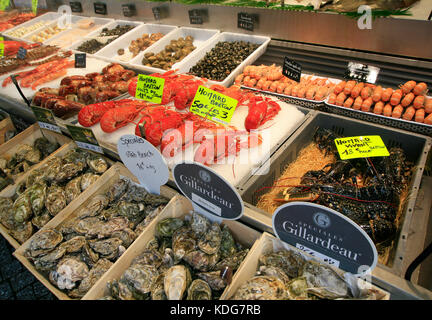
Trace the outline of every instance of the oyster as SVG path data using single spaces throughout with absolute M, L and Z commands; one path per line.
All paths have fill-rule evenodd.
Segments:
M 60 158 L 56 157 L 49 159 L 47 163 L 46 164 L 46 169 L 44 177 L 48 182 L 50 182 L 54 181 L 54 180 L 60 172 L 62 167 L 62 162 Z M 41 171 L 43 170 L 41 169 L 40 169 Z
M 279 279 L 275 277 L 267 276 L 255 276 L 239 287 L 232 299 L 235 300 L 284 300 L 288 298 L 286 292 L 286 288 L 283 282 Z
M 30 195 L 27 191 L 19 196 L 18 197 L 15 201 L 13 205 L 14 217 L 16 222 L 21 223 L 28 220 L 31 217 L 32 213 L 30 198 Z
M 203 236 L 199 239 L 198 243 L 198 247 L 205 253 L 211 255 L 217 253 L 219 250 L 221 242 L 221 230 L 218 224 L 214 222 L 211 226 Z
M 94 241 L 94 240 L 89 241 L 90 248 L 104 257 L 108 259 L 114 259 L 118 257 L 119 255 L 119 250 L 122 243 L 122 240 L 118 238 L 110 238 L 106 239 Z
M 66 207 L 67 204 L 65 192 L 64 192 L 63 188 L 57 185 L 52 185 L 48 188 L 45 203 L 45 207 L 48 209 L 49 213 L 53 216 L 57 215 L 62 209 Z
M 11 235 L 21 244 L 28 240 L 32 236 L 33 232 L 33 226 L 31 222 L 25 222 L 21 224 L 18 224 L 15 228 L 10 230 Z
M 113 263 L 106 259 L 101 258 L 95 265 L 94 264 L 90 271 L 88 276 L 82 280 L 78 288 L 78 295 L 82 297 L 83 296 L 90 290 L 93 286 L 110 268 L 113 264 Z
M 86 206 L 82 208 L 78 215 L 80 218 L 93 217 L 94 217 L 100 214 L 102 210 L 106 208 L 109 202 L 107 197 L 103 195 L 97 195 L 91 198 L 91 199 Z
M 163 274 L 159 274 L 159 275 L 153 283 L 151 287 L 151 299 L 154 300 L 167 300 L 167 298 L 164 289 L 164 279 L 165 275 Z
M 63 239 L 63 237 L 61 233 L 54 229 L 48 228 L 50 229 L 41 230 L 35 234 L 32 240 L 29 245 L 28 251 L 31 257 L 37 257 L 50 251 L 54 249 L 57 245 L 61 243 Z
M 290 283 L 290 279 L 285 272 L 281 269 L 277 267 L 273 266 L 261 266 L 259 269 L 259 275 L 270 276 L 272 276 L 278 278 L 284 282 L 286 284 Z
M 129 222 L 127 218 L 123 217 L 115 217 L 110 219 L 104 223 L 100 225 L 98 236 L 101 237 L 106 237 L 111 236 L 115 232 L 124 230 L 129 228 Z
M 289 277 L 294 278 L 298 277 L 300 275 L 299 273 L 302 269 L 305 262 L 304 258 L 298 253 L 290 250 L 286 251 L 282 250 L 280 251 L 261 256 L 259 259 L 259 264 L 267 266 L 273 266 L 278 267 L 285 271 L 285 272 Z
M 91 238 L 99 234 L 100 228 L 100 224 L 103 222 L 97 217 L 87 217 L 89 218 L 80 219 L 76 221 L 72 221 L 70 225 L 68 224 L 73 231 L 85 236 Z M 64 229 L 68 226 L 63 226 Z
M 65 249 L 67 253 L 72 253 L 79 252 L 84 246 L 87 242 L 84 236 L 75 236 L 69 240 L 62 243 L 58 246 Z
M 70 289 L 74 287 L 76 282 L 84 279 L 89 275 L 89 271 L 87 265 L 83 262 L 71 257 L 67 257 L 62 259 L 57 266 L 56 272 L 58 276 L 57 279 L 57 286 L 61 289 L 66 289 L 64 288 Z
M 106 195 L 110 202 L 116 202 L 121 198 L 128 188 L 129 186 L 129 181 L 125 179 L 118 179 L 111 187 L 107 192 Z
M 95 182 L 96 182 L 99 177 L 99 175 L 91 173 L 86 173 L 81 176 L 80 187 L 82 192 L 83 191 L 85 190 L 91 185 Z
M 189 264 L 195 269 L 205 272 L 211 270 L 219 260 L 219 255 L 218 253 L 211 255 L 209 255 L 199 250 L 195 250 L 195 251 L 188 252 L 188 253 L 184 255 L 183 260 L 187 262 Z
M 46 255 L 45 255 L 38 257 L 34 262 L 36 269 L 43 271 L 49 271 L 55 268 L 59 260 L 64 256 L 66 252 L 65 248 L 59 247 L 58 247 Z
M 13 220 L 14 214 L 12 209 L 13 207 L 13 203 L 12 199 L 8 198 L 0 198 L 0 223 L 4 224 L 8 229 L 9 229 L 13 228 L 14 224 L 14 218 Z
M 224 267 L 228 267 L 235 271 L 236 270 L 237 270 L 240 265 L 247 255 L 249 251 L 249 249 L 245 249 L 245 250 L 240 251 L 224 259 L 219 261 L 215 266 L 214 268 L 220 270 L 224 268 Z
M 52 217 L 51 216 L 48 211 L 45 210 L 42 214 L 39 215 L 32 218 L 31 222 L 36 228 L 40 229 L 51 220 Z
M 128 268 L 122 276 L 119 282 L 124 282 L 130 287 L 142 294 L 146 294 L 150 293 L 152 284 L 154 283 L 159 275 L 158 269 L 153 266 L 149 265 L 142 265 L 138 264 Z
M 229 229 L 226 225 L 224 225 L 221 230 L 221 235 L 220 252 L 221 258 L 224 259 L 233 255 L 237 252 L 235 241 Z
M 137 234 L 141 234 L 144 230 L 150 223 L 164 208 L 163 204 L 162 206 L 157 207 L 156 209 L 152 209 L 147 215 L 143 221 L 142 221 L 136 226 L 135 231 Z
M 176 218 L 166 218 L 158 223 L 156 227 L 157 234 L 160 236 L 165 237 L 172 237 L 173 234 L 175 230 L 183 226 L 184 223 L 182 219 Z
M 87 159 L 87 164 L 92 171 L 96 173 L 101 174 L 105 172 L 108 168 L 108 164 L 107 162 L 102 156 L 98 155 L 90 155 Z
M 129 247 L 137 237 L 136 233 L 131 229 L 130 228 L 126 228 L 121 230 L 116 231 L 111 234 L 112 237 L 118 238 L 122 240 L 122 245 L 125 247 Z
M 287 287 L 289 296 L 290 299 L 295 300 L 306 300 L 310 299 L 310 297 L 308 293 L 308 287 L 307 280 L 303 277 L 298 277 L 287 283 Z
M 145 207 L 143 204 L 139 203 L 139 204 L 130 202 L 120 201 L 117 206 L 118 210 L 118 214 L 122 216 L 127 217 L 130 221 L 134 221 L 139 220 L 138 223 L 145 217 L 144 213 L 145 211 Z
M 227 282 L 222 278 L 221 273 L 220 271 L 211 271 L 213 272 L 208 272 L 198 273 L 197 276 L 205 281 L 211 288 L 212 289 L 216 291 L 222 290 L 227 286 Z
M 333 270 L 327 266 L 314 261 L 309 261 L 304 264 L 302 275 L 306 280 L 308 288 L 308 292 L 312 293 L 317 296 L 322 298 L 331 299 L 341 298 L 348 297 L 348 289 L 347 285 L 343 279 Z
M 83 177 L 79 176 L 70 181 L 66 184 L 64 192 L 66 197 L 66 200 L 68 204 L 71 202 L 80 195 L 81 191 L 81 180 L 82 178 Z
M 176 265 L 167 270 L 165 274 L 164 283 L 164 289 L 168 300 L 181 300 L 188 287 L 191 282 L 191 276 L 190 272 L 188 268 L 182 265 Z
M 42 210 L 44 209 L 46 193 L 47 189 L 46 185 L 43 183 L 36 183 L 26 190 L 29 194 L 29 197 L 31 205 L 32 211 L 35 215 L 37 215 L 41 214 Z
M 57 183 L 61 183 L 65 182 L 81 173 L 85 168 L 85 166 L 78 164 L 80 163 L 67 162 L 62 164 L 59 171 L 55 177 L 54 176 L 54 181 Z
M 43 170 L 33 170 L 28 176 L 25 182 L 25 186 L 26 188 L 30 188 L 33 185 L 38 183 L 42 183 L 44 182 L 45 174 Z
M 132 292 L 129 288 L 125 283 L 114 280 L 107 283 L 107 287 L 111 294 L 111 295 L 114 299 L 121 300 L 135 300 Z
M 40 137 L 35 140 L 33 144 L 35 148 L 41 152 L 43 157 L 44 158 L 52 153 L 60 147 L 59 143 L 57 142 L 52 142 L 48 140 L 48 139 L 44 137 Z
M 194 233 L 189 227 L 182 227 L 174 231 L 172 238 L 172 247 L 176 260 L 180 261 L 185 254 L 196 249 L 196 244 L 197 242 L 195 238 Z
M 192 230 L 199 236 L 205 234 L 210 227 L 211 225 L 210 221 L 204 216 L 197 214 L 199 213 L 194 212 L 192 215 L 192 219 L 191 226 Z
M 83 247 L 81 252 L 81 256 L 80 256 L 83 262 L 85 262 L 88 266 L 92 267 L 99 259 L 99 254 L 93 251 L 88 244 L 87 242 Z
M 23 144 L 19 145 L 16 152 L 14 156 L 17 163 L 21 162 L 25 160 L 27 154 L 35 151 L 33 147 L 27 144 Z M 40 152 L 39 155 L 40 157 Z
M 131 266 L 140 265 L 152 265 L 157 268 L 162 264 L 162 260 L 163 258 L 161 254 L 157 251 L 153 249 L 146 249 L 139 255 L 132 260 Z
M 188 291 L 187 300 L 211 300 L 212 294 L 211 295 L 212 292 L 210 287 L 207 282 L 204 281 L 200 279 L 197 279 L 193 281 L 189 287 Z

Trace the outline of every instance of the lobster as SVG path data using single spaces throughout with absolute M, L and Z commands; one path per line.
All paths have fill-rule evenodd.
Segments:
M 149 104 L 143 101 L 129 101 L 124 104 L 120 107 L 112 108 L 107 111 L 100 119 L 100 126 L 103 131 L 107 133 L 111 133 L 120 128 L 125 126 L 133 121 L 143 109 L 147 107 Z
M 251 100 L 248 105 L 249 107 L 249 111 L 244 124 L 247 131 L 250 131 L 256 129 L 268 121 L 274 118 L 278 114 L 281 109 L 278 103 L 268 98 L 266 98 L 261 101 L 257 103 L 258 98 L 256 98 Z

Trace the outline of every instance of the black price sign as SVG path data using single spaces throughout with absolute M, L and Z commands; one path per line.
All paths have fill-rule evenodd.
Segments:
M 136 9 L 135 4 L 123 4 L 122 7 L 123 15 L 126 17 L 131 17 L 136 15 Z
M 35 106 L 31 106 L 33 112 L 38 122 L 40 128 L 41 128 L 53 131 L 61 134 L 62 133 L 55 120 L 54 115 L 51 110 L 48 109 Z
M 86 53 L 75 53 L 75 68 L 86 68 Z
M 190 24 L 203 24 L 203 15 L 201 11 L 202 10 L 195 9 L 187 11 L 189 14 Z
M 276 210 L 273 215 L 272 221 L 274 233 L 279 239 L 333 266 L 356 275 L 372 270 L 376 266 L 378 257 L 376 248 L 373 242 L 366 232 L 356 223 L 340 213 L 323 206 L 306 202 L 294 202 L 283 205 Z
M 253 16 L 243 12 L 239 12 L 238 15 L 238 28 L 250 31 L 253 31 L 254 29 L 254 20 L 255 20 Z
M 17 58 L 20 59 L 25 59 L 27 54 L 27 50 L 25 48 L 21 47 L 20 47 L 17 54 Z
M 199 213 L 206 215 L 212 215 L 222 219 L 237 220 L 242 216 L 244 208 L 243 202 L 235 189 L 223 178 L 211 169 L 203 165 L 196 163 L 187 163 L 183 162 L 176 165 L 173 169 L 173 175 L 177 186 L 186 197 L 191 200 L 195 210 Z
M 106 15 L 107 13 L 107 7 L 105 3 L 100 2 L 96 2 L 95 4 L 94 2 L 94 12 L 97 14 Z
M 154 17 L 155 20 L 160 20 L 161 18 L 161 11 L 160 7 L 153 7 L 152 10 Z
M 364 82 L 368 83 L 375 84 L 380 70 L 380 68 L 368 65 L 361 64 L 359 63 L 349 62 L 344 77 L 347 79 L 354 80 L 360 82 Z
M 71 11 L 74 12 L 79 13 L 83 12 L 82 6 L 81 2 L 70 2 Z
M 283 70 L 282 72 L 284 76 L 288 77 L 288 78 L 297 82 L 300 82 L 301 77 L 302 69 L 301 65 L 296 62 L 297 61 L 292 60 L 287 57 L 285 57 L 283 66 Z

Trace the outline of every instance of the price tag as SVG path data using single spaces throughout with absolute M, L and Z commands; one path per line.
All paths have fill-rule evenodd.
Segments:
M 122 8 L 123 14 L 125 17 L 131 17 L 136 15 L 136 9 L 135 4 L 122 4 Z
M 153 7 L 152 10 L 154 17 L 155 20 L 160 20 L 161 18 L 161 11 L 160 7 Z
M 380 72 L 380 68 L 374 66 L 361 64 L 359 63 L 349 62 L 344 77 L 347 79 L 355 80 L 359 82 L 364 82 L 368 83 L 375 84 L 379 73 Z
M 75 68 L 86 68 L 86 53 L 75 53 Z
M 4 55 L 4 38 L 2 37 L 0 37 L 0 57 L 3 57 Z
M 74 12 L 79 13 L 83 12 L 82 6 L 81 2 L 70 2 L 71 11 Z
M 162 102 L 162 98 L 163 94 L 165 79 L 161 78 L 155 77 L 139 74 L 138 79 L 135 97 L 142 100 L 148 101 L 159 104 Z
M 232 117 L 238 103 L 238 101 L 232 98 L 207 88 L 203 86 L 199 86 L 190 108 L 190 112 L 194 113 L 200 116 L 219 123 L 226 125 L 230 123 Z
M 95 4 L 94 2 L 94 12 L 97 14 L 106 15 L 107 13 L 107 7 L 105 3 L 100 2 L 96 2 Z
M 48 109 L 35 106 L 31 106 L 33 112 L 37 120 L 40 127 L 41 128 L 53 131 L 61 134 L 62 133 L 60 128 L 58 127 L 54 117 L 54 115 L 51 110 Z
M 74 140 L 78 147 L 103 154 L 103 150 L 102 149 L 99 145 L 97 140 L 92 130 L 91 129 L 67 124 L 66 126 L 73 140 Z
M 254 17 L 248 14 L 243 12 L 239 12 L 238 15 L 238 28 L 250 31 L 253 31 L 254 29 Z
M 117 145 L 118 153 L 122 161 L 125 165 L 146 189 L 148 192 L 160 194 L 160 187 L 168 181 L 169 175 L 168 167 L 159 150 L 146 140 L 140 137 L 133 135 L 123 135 L 119 140 Z
M 302 250 L 331 265 L 353 274 L 358 275 L 373 269 L 377 265 L 378 256 L 376 248 L 373 242 L 366 232 L 356 223 L 340 213 L 323 206 L 307 202 L 294 202 L 280 206 L 274 213 L 272 219 L 273 230 L 275 235 L 283 241 Z
M 302 68 L 302 66 L 295 61 L 290 59 L 287 57 L 285 57 L 283 66 L 283 70 L 282 73 L 287 77 L 297 82 L 300 82 L 301 78 Z
M 20 47 L 17 53 L 17 58 L 20 59 L 25 59 L 27 54 L 27 50 L 25 48 L 21 47 Z
M 0 10 L 3 11 L 9 6 L 10 0 L 0 0 Z
M 174 180 L 180 190 L 192 203 L 195 210 L 199 213 L 219 219 L 237 220 L 242 216 L 244 208 L 243 202 L 237 192 L 226 180 L 211 169 L 203 165 L 196 163 L 189 163 L 183 162 L 174 166 L 173 171 Z
M 201 10 L 195 9 L 187 11 L 189 14 L 190 24 L 203 24 L 203 18 Z
M 380 136 L 358 136 L 356 137 L 351 137 L 341 138 L 335 139 L 335 143 L 340 157 L 343 160 L 359 158 L 378 157 L 389 156 L 389 153 L 385 145 Z
M 32 0 L 32 10 L 35 16 L 37 14 L 38 0 Z

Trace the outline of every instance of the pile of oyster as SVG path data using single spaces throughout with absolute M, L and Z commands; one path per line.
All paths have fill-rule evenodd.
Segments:
M 36 231 L 41 228 L 93 183 L 108 169 L 109 165 L 107 161 L 103 156 L 94 154 L 84 150 L 77 149 L 68 151 L 63 157 L 54 157 L 50 159 L 40 168 L 30 173 L 26 180 L 22 182 L 17 186 L 15 195 L 11 198 L 0 198 L 0 221 L 5 227 L 9 229 L 11 235 L 21 244 L 31 237 L 36 227 Z
M 10 159 L 0 158 L 0 191 L 9 185 L 14 183 L 14 178 L 26 172 L 34 165 L 41 161 L 60 147 L 59 143 L 52 143 L 47 139 L 42 137 L 35 140 L 33 146 L 26 144 L 21 144 L 14 155 Z
M 302 255 L 297 252 L 289 250 L 282 250 L 263 255 L 259 259 L 259 269 L 254 277 L 247 281 L 239 287 L 232 299 L 235 300 L 306 300 L 329 299 L 353 299 L 352 291 L 343 277 L 328 266 L 313 260 L 307 261 Z M 382 298 L 382 294 L 373 288 L 362 292 L 359 298 L 364 299 L 375 299 Z
M 205 217 L 193 212 L 192 219 L 189 215 L 186 219 L 174 218 L 168 218 L 160 221 L 157 226 L 155 236 L 147 245 L 146 249 L 135 258 L 119 280 L 114 280 L 106 284 L 111 295 L 101 298 L 105 300 L 111 300 L 115 299 L 122 300 L 180 300 L 185 298 L 189 300 L 208 300 L 219 297 L 229 282 L 233 272 L 237 270 L 249 251 L 236 242 L 227 226 L 220 227 L 217 223 L 212 223 Z
M 108 190 L 105 194 L 96 195 L 79 211 L 75 217 L 65 222 L 55 229 L 49 228 L 42 230 L 33 237 L 24 255 L 33 262 L 37 270 L 46 275 L 52 283 L 60 289 L 65 291 L 70 298 L 82 298 L 87 292 L 133 242 L 147 224 L 159 213 L 169 200 L 162 196 L 150 194 L 143 188 L 137 186 L 126 179 L 118 179 Z

